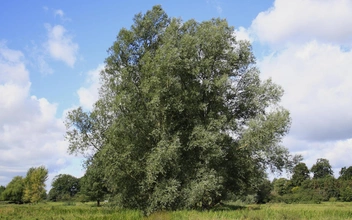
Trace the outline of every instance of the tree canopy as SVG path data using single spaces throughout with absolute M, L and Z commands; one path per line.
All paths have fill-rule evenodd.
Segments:
M 318 158 L 316 163 L 312 166 L 311 171 L 313 174 L 313 178 L 316 179 L 328 177 L 332 177 L 333 175 L 333 171 L 328 159 L 320 158 Z
M 282 138 L 288 131 L 290 124 L 289 112 L 280 106 L 279 102 L 284 90 L 270 80 L 261 81 L 259 71 L 255 66 L 255 59 L 249 42 L 236 40 L 234 29 L 223 18 L 200 22 L 193 20 L 184 21 L 176 18 L 169 18 L 160 6 L 154 6 L 152 10 L 137 14 L 130 29 L 121 28 L 116 40 L 108 51 L 105 68 L 101 73 L 100 97 L 91 112 L 84 112 L 82 107 L 69 112 L 66 119 L 67 133 L 66 137 L 70 144 L 69 149 L 70 153 L 84 153 L 89 159 L 90 163 L 100 163 L 99 170 L 103 176 L 104 184 L 122 207 L 143 209 L 147 214 L 157 210 L 201 207 L 206 208 L 214 206 L 229 193 L 242 193 L 259 179 L 265 177 L 265 171 L 269 168 L 273 171 L 281 171 L 286 168 L 292 168 L 298 157 L 292 157 L 286 148 L 280 144 Z
M 24 202 L 28 202 L 35 203 L 40 201 L 46 197 L 45 181 L 47 180 L 48 176 L 48 170 L 43 166 L 39 166 L 41 167 L 33 167 L 28 170 L 27 173 L 26 177 L 24 179 L 24 185 L 23 200 Z
M 4 199 L 3 192 L 5 191 L 6 187 L 1 185 L 0 186 L 0 201 L 3 201 Z
M 88 199 L 93 200 L 97 202 L 97 206 L 100 206 L 100 203 L 109 192 L 105 183 L 104 178 L 104 173 L 102 173 L 100 168 L 100 164 L 98 160 L 97 160 L 93 163 L 88 164 L 87 169 L 85 175 L 81 178 L 80 182 L 81 188 L 81 194 L 82 194 L 88 197 Z
M 77 194 L 80 188 L 79 181 L 81 181 L 77 178 L 71 175 L 67 174 L 60 174 L 56 176 L 55 176 L 53 180 L 51 185 L 52 187 L 50 191 L 49 192 L 49 199 L 55 201 L 64 200 L 68 200 L 73 197 Z
M 6 200 L 17 203 L 21 203 L 23 202 L 23 198 L 24 182 L 23 177 L 19 176 L 15 176 L 8 184 L 2 194 L 4 200 Z
M 6 200 L 17 203 L 21 203 L 26 202 L 36 203 L 46 198 L 45 180 L 46 181 L 48 177 L 48 170 L 43 166 L 38 167 L 33 167 L 28 170 L 25 178 L 16 175 L 6 187 L 2 194 L 4 200 Z
M 351 180 L 352 178 L 352 166 L 347 167 L 349 168 L 343 167 L 341 169 L 339 173 L 340 175 L 339 179 L 340 178 L 346 180 Z
M 299 186 L 303 183 L 302 182 L 310 178 L 309 172 L 310 173 L 308 168 L 305 163 L 298 163 L 293 169 L 293 174 L 291 180 L 294 186 Z

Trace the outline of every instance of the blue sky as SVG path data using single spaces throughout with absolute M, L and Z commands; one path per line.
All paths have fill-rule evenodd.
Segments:
M 281 104 L 290 111 L 293 120 L 291 130 L 283 142 L 292 152 L 302 154 L 309 168 L 320 157 L 329 159 L 336 175 L 342 166 L 352 166 L 352 115 L 349 110 L 352 105 L 352 72 L 350 66 L 352 59 L 352 2 L 347 0 L 299 0 L 295 1 L 279 0 L 241 0 L 149 1 L 102 1 L 0 1 L 0 185 L 5 185 L 16 175 L 23 175 L 32 166 L 46 165 L 50 171 L 49 186 L 52 177 L 60 173 L 68 173 L 79 177 L 84 173 L 80 165 L 83 158 L 67 155 L 67 144 L 64 139 L 65 128 L 63 122 L 65 114 L 68 110 L 80 106 L 89 110 L 98 96 L 99 78 L 98 73 L 103 68 L 104 60 L 107 56 L 107 50 L 112 44 L 121 28 L 129 28 L 135 14 L 149 10 L 153 5 L 160 4 L 170 17 L 181 17 L 184 21 L 193 18 L 199 21 L 208 20 L 214 17 L 226 18 L 230 25 L 235 26 L 237 38 L 251 42 L 263 80 L 270 78 L 284 88 L 285 94 Z

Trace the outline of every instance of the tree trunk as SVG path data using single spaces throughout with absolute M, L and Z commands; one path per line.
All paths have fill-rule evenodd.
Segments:
M 100 200 L 97 200 L 97 207 L 100 207 Z

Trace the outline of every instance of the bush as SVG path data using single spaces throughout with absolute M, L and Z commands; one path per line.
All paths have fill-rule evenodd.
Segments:
M 351 202 L 352 200 L 352 188 L 349 186 L 345 186 L 347 187 L 342 187 L 340 190 L 340 200 L 346 202 Z
M 274 202 L 285 203 L 289 204 L 294 203 L 314 203 L 318 204 L 322 202 L 323 200 L 323 198 L 319 191 L 308 190 L 304 190 L 298 187 L 294 187 L 292 191 L 294 193 L 285 194 L 281 196 L 279 195 L 273 196 L 273 197 L 271 201 Z

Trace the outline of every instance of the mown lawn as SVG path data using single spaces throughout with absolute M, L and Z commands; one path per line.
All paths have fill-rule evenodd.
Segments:
M 337 202 L 333 203 L 311 204 L 274 204 L 256 205 L 238 206 L 234 204 L 229 204 L 222 206 L 210 211 L 197 211 L 193 210 L 189 211 L 159 212 L 144 218 L 142 212 L 133 210 L 125 210 L 106 206 L 100 207 L 94 207 L 93 203 L 84 204 L 80 203 L 71 204 L 65 203 L 42 203 L 34 205 L 30 205 L 0 204 L 0 219 L 41 219 L 45 220 L 50 219 L 70 220 L 77 219 L 119 219 L 134 220 L 141 219 L 180 220 L 185 219 L 194 220 L 237 219 L 352 219 L 352 203 L 344 203 Z

